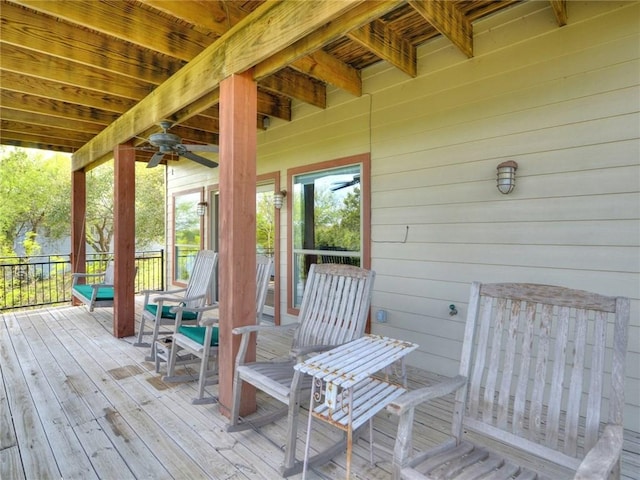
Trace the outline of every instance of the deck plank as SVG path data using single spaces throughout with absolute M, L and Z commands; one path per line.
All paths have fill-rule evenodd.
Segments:
M 112 334 L 112 309 L 98 309 L 90 314 L 84 307 L 65 306 L 22 312 L 3 313 L 0 318 L 0 478 L 22 479 L 93 478 L 107 479 L 148 478 L 200 478 L 250 480 L 278 478 L 286 429 L 285 420 L 264 427 L 258 431 L 251 430 L 230 434 L 225 430 L 227 419 L 219 414 L 217 404 L 192 406 L 191 400 L 196 394 L 196 383 L 165 384 L 155 372 L 153 364 L 144 360 L 146 349 L 133 347 L 134 338 L 115 339 Z M 433 445 L 448 436 L 452 405 L 451 398 L 443 398 L 417 410 L 416 419 L 423 427 L 416 430 L 416 446 Z M 391 477 L 391 454 L 382 450 L 374 450 L 375 466 L 369 466 L 367 432 L 354 446 L 352 461 L 353 478 L 384 480 Z M 374 441 L 391 450 L 395 439 L 398 418 L 383 411 L 374 418 Z M 625 431 L 625 453 L 623 459 L 623 478 L 633 479 L 640 461 L 640 433 Z M 262 336 L 258 346 L 258 357 L 282 356 L 288 351 L 291 334 Z M 345 478 L 346 455 L 342 453 L 326 464 L 312 469 L 307 475 L 309 480 Z M 325 448 L 343 435 L 338 429 L 313 421 L 312 452 Z M 413 389 L 439 381 L 437 375 L 417 368 L 408 368 L 409 388 Z M 298 458 L 302 458 L 307 425 L 307 405 L 303 405 L 299 421 Z M 278 404 L 258 391 L 259 410 L 275 408 Z M 218 386 L 210 386 L 207 392 L 216 396 Z

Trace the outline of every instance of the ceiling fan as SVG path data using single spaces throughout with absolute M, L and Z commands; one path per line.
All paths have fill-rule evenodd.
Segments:
M 360 183 L 360 176 L 359 174 L 355 174 L 352 179 L 353 180 L 347 181 L 345 181 L 335 182 L 331 184 L 330 190 L 335 192 L 335 191 L 351 186 L 356 185 Z
M 183 144 L 181 138 L 177 135 L 167 132 L 172 127 L 173 123 L 169 121 L 161 121 L 159 125 L 163 128 L 163 132 L 150 135 L 147 141 L 153 146 L 158 148 L 147 164 L 147 168 L 156 167 L 160 162 L 165 154 L 175 154 L 191 160 L 210 168 L 218 167 L 218 163 L 191 152 L 197 151 L 218 152 L 219 150 L 218 146 L 214 145 Z

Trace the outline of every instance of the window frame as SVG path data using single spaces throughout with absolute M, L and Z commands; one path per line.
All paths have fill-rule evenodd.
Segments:
M 287 314 L 297 315 L 300 307 L 294 306 L 293 284 L 294 274 L 294 255 L 293 206 L 294 187 L 293 182 L 294 178 L 300 175 L 359 164 L 361 169 L 360 178 L 361 224 L 361 267 L 371 269 L 371 209 L 370 198 L 371 194 L 370 177 L 371 169 L 369 152 L 293 168 L 287 170 L 287 179 L 288 191 L 292 193 L 287 196 L 287 305 Z

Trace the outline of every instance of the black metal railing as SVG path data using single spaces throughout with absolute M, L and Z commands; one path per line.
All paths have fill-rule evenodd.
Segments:
M 45 255 L 33 256 L 27 259 L 19 257 L 0 257 L 0 311 L 4 310 L 35 307 L 71 302 L 72 267 L 69 254 L 62 255 Z M 135 293 L 145 290 L 164 290 L 164 250 L 137 252 L 135 260 L 137 271 L 135 279 Z M 113 258 L 113 253 L 103 254 L 86 254 L 86 271 L 90 273 L 104 271 L 109 260 Z

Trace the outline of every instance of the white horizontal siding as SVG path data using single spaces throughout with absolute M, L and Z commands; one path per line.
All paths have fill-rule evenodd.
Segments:
M 474 24 L 474 58 L 468 59 L 444 38 L 435 39 L 419 49 L 418 75 L 414 79 L 383 62 L 363 72 L 363 97 L 357 98 L 339 90 L 329 90 L 326 110 L 294 102 L 292 123 L 273 119 L 271 128 L 258 134 L 258 173 L 280 170 L 285 187 L 288 168 L 371 151 L 372 165 L 372 265 L 377 274 L 372 311 L 387 310 L 388 323 L 372 325 L 374 332 L 414 341 L 421 347 L 409 357 L 409 362 L 449 376 L 457 371 L 470 281 L 510 281 L 554 284 L 633 298 L 627 374 L 627 427 L 640 432 L 640 29 L 639 2 L 568 2 L 569 24 L 559 29 L 548 2 L 525 2 Z M 510 195 L 501 195 L 495 187 L 496 166 L 506 159 L 518 161 L 516 188 Z M 215 182 L 216 170 L 196 177 L 169 177 L 171 190 Z M 281 215 L 282 289 L 286 286 L 287 215 Z M 449 316 L 449 304 L 457 305 L 458 316 Z M 281 291 L 282 311 L 286 311 L 286 291 Z
M 497 17 L 476 25 L 476 58 L 460 61 L 443 39 L 419 51 L 425 75 L 400 85 L 384 85 L 387 66 L 373 76 L 381 91 L 374 95 L 372 118 L 372 257 L 377 276 L 373 308 L 388 310 L 388 322 L 374 325 L 374 332 L 413 340 L 421 345 L 410 361 L 451 376 L 457 369 L 469 281 L 518 281 L 556 284 L 633 298 L 627 377 L 627 424 L 636 431 L 640 426 L 640 335 L 638 298 L 640 294 L 640 153 L 638 5 L 620 4 L 570 4 L 569 26 L 555 29 L 538 3 L 507 12 L 514 21 L 503 26 Z M 507 158 L 519 162 L 515 192 L 505 197 L 495 189 L 496 165 Z M 450 318 L 448 304 L 456 304 L 459 314 Z M 579 8 L 582 15 L 570 15 Z

